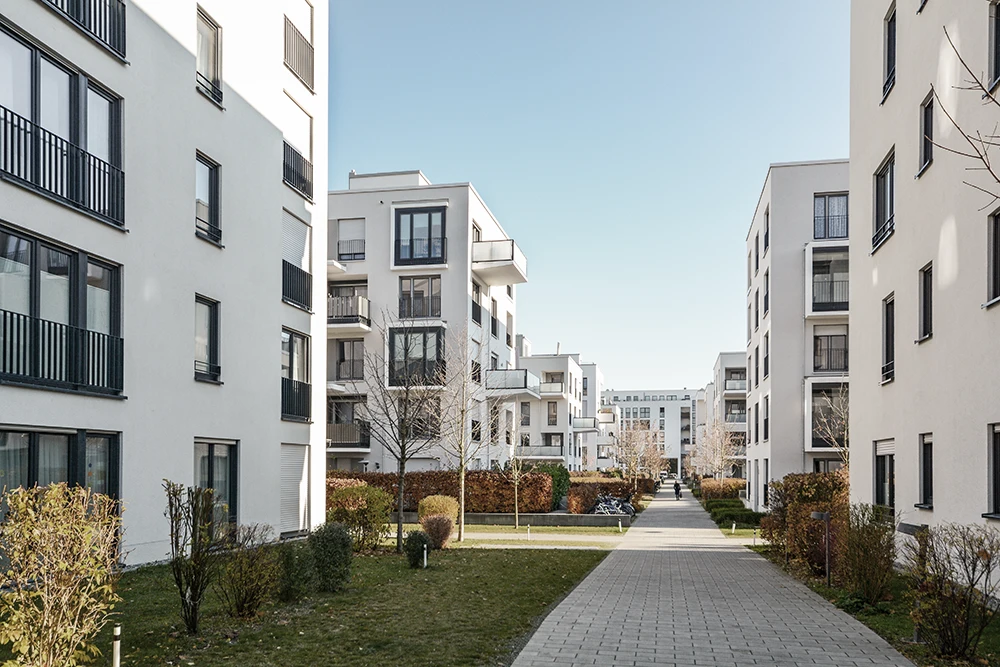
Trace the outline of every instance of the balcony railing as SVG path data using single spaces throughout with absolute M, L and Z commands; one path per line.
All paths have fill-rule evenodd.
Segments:
M 443 264 L 447 262 L 447 238 L 443 237 L 428 239 L 404 239 L 396 238 L 394 244 L 394 253 L 395 265 Z
M 285 21 L 284 63 L 311 91 L 314 87 L 314 46 L 300 32 L 286 16 Z
M 894 379 L 894 360 L 886 363 L 882 365 L 882 381 L 887 382 Z
M 307 198 L 311 200 L 313 196 L 313 165 L 297 150 L 288 143 L 284 141 L 284 167 L 283 178 L 284 182 Z
M 472 319 L 475 324 L 480 325 L 482 324 L 482 306 L 477 302 L 473 299 L 472 302 Z
M 441 296 L 412 297 L 408 295 L 405 295 L 400 298 L 399 305 L 399 317 L 412 319 L 436 317 L 441 317 Z
M 526 258 L 515 242 L 511 239 L 503 240 L 477 241 L 472 244 L 472 262 L 477 263 L 504 262 L 511 262 L 520 269 L 522 273 L 527 274 Z
M 351 324 L 356 323 L 370 326 L 370 305 L 367 297 L 357 295 L 355 296 L 328 296 L 328 324 Z
M 302 421 L 308 421 L 311 417 L 311 384 L 283 377 L 281 377 L 281 415 L 283 419 Z
M 119 395 L 123 388 L 123 340 L 118 337 L 0 309 L 0 379 L 20 383 Z
M 598 421 L 596 417 L 577 417 L 573 419 L 572 425 L 574 430 L 594 430 L 598 429 Z
M 215 382 L 219 381 L 221 374 L 221 365 L 199 360 L 194 360 L 194 376 L 196 380 Z
M 844 348 L 826 348 L 814 352 L 814 372 L 848 372 L 848 350 Z
M 826 276 L 813 276 L 813 311 L 826 311 L 847 310 L 849 302 L 849 280 L 831 280 Z
M 424 359 L 405 361 L 394 361 L 389 366 L 389 385 L 394 387 L 411 386 L 442 386 L 446 379 L 446 365 L 444 360 Z
M 282 260 L 282 299 L 305 310 L 312 310 L 312 275 L 290 262 Z
M 338 261 L 359 261 L 365 259 L 365 239 L 347 239 L 338 241 Z
M 345 423 L 327 424 L 326 432 L 327 448 L 370 448 L 370 426 L 365 422 L 360 421 L 352 423 Z
M 745 391 L 747 386 L 746 379 L 727 379 L 725 382 L 725 390 L 730 391 Z
M 726 423 L 746 423 L 746 413 L 745 412 L 741 413 L 726 413 Z
M 46 130 L 0 105 L 0 175 L 35 190 L 39 190 L 57 200 L 91 214 L 100 219 L 120 227 L 124 225 L 124 174 L 122 170 L 95 156 L 53 133 Z
M 539 388 L 540 392 L 546 394 L 561 394 L 565 393 L 565 382 L 541 382 Z
M 350 380 L 364 380 L 364 362 L 361 358 L 354 360 L 341 360 L 336 363 L 336 379 L 341 381 Z
M 894 217 L 891 216 L 877 228 L 872 238 L 872 244 L 873 248 L 877 246 L 885 240 L 894 231 Z
M 514 455 L 517 457 L 563 457 L 564 448 L 561 446 L 530 445 L 518 447 L 514 450 Z
M 538 377 L 524 369 L 491 369 L 486 371 L 486 389 L 491 390 L 523 390 L 538 394 L 540 385 L 540 381 Z
M 126 56 L 126 13 L 124 0 L 42 0 L 47 4 L 61 13 L 100 42 L 122 57 Z
M 848 237 L 848 214 L 842 214 L 840 215 L 826 215 L 814 216 L 814 237 L 817 239 L 843 239 Z
M 201 72 L 196 72 L 196 82 L 200 90 L 218 104 L 221 104 L 223 100 L 223 91 L 221 87 L 221 81 L 216 78 L 210 78 Z

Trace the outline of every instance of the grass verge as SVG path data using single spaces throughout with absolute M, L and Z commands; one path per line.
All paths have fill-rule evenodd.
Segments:
M 623 526 L 620 534 L 617 526 L 609 527 L 576 526 L 570 527 L 545 526 L 531 526 L 531 534 L 589 535 L 622 536 L 628 531 L 628 526 Z M 527 528 L 523 525 L 516 529 L 512 526 L 490 525 L 472 525 L 466 524 L 465 529 L 466 535 L 474 535 L 480 533 L 521 535 L 527 536 Z M 422 528 L 417 524 L 404 524 L 404 533 Z M 395 532 L 393 531 L 392 539 L 394 544 Z M 457 525 L 453 531 L 457 536 Z
M 299 605 L 269 603 L 255 622 L 243 623 L 227 618 L 211 590 L 206 596 L 201 636 L 192 638 L 184 634 L 176 591 L 167 566 L 152 566 L 124 574 L 119 590 L 125 601 L 118 608 L 123 626 L 122 664 L 139 665 L 257 666 L 302 665 L 470 665 L 502 659 L 520 637 L 531 630 L 538 617 L 565 594 L 607 555 L 605 551 L 461 549 L 433 552 L 428 569 L 410 570 L 404 558 L 393 553 L 356 556 L 350 586 L 339 594 L 316 594 Z M 96 664 L 110 664 L 110 627 L 103 632 L 98 642 L 105 654 Z

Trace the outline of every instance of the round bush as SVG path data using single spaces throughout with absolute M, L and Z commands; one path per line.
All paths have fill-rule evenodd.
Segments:
M 430 539 L 427 534 L 422 531 L 413 531 L 408 533 L 404 541 L 403 549 L 410 567 L 417 568 L 422 566 L 425 546 L 429 551 L 432 547 Z
M 391 496 L 383 490 L 369 486 L 357 486 L 340 489 L 329 494 L 327 500 L 328 511 L 327 522 L 343 524 L 351 536 L 355 550 L 371 550 L 380 547 L 382 542 L 388 535 L 390 516 L 393 500 Z
M 344 524 L 328 523 L 316 529 L 308 538 L 308 543 L 314 558 L 317 582 L 319 590 L 325 592 L 335 592 L 342 589 L 349 582 L 352 557 L 352 543 L 350 534 Z
M 299 541 L 282 543 L 277 547 L 281 566 L 281 572 L 278 585 L 278 596 L 281 601 L 288 602 L 298 602 L 307 596 L 312 590 L 315 584 L 315 563 L 312 551 L 306 541 Z
M 445 495 L 433 495 L 423 498 L 418 504 L 418 520 L 422 522 L 425 517 L 440 515 L 451 517 L 453 522 L 457 523 L 458 519 L 459 507 L 457 499 L 453 497 Z
M 451 536 L 453 530 L 454 524 L 450 516 L 442 515 L 431 515 L 423 518 L 420 523 L 431 542 L 432 547 L 437 550 L 445 548 Z

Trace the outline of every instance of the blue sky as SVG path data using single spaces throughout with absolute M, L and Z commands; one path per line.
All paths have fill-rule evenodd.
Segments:
M 420 168 L 433 183 L 471 181 L 529 259 L 529 282 L 518 291 L 518 326 L 539 353 L 553 353 L 557 344 L 600 364 L 610 388 L 695 388 L 708 383 L 717 352 L 745 349 L 745 237 L 769 163 L 848 156 L 849 3 L 793 0 L 633 0 L 614 2 L 602 0 L 331 0 L 330 188 L 346 188 L 347 173 Z

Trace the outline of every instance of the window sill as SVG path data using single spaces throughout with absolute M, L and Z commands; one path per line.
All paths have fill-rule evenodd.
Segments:
M 921 510 L 925 510 L 932 511 L 933 509 L 933 504 L 916 503 L 914 507 Z
M 196 91 L 208 100 L 222 111 L 225 111 L 226 109 L 220 100 L 216 100 L 213 95 L 202 86 L 196 83 Z
M 929 333 L 923 336 L 922 336 L 914 341 L 915 344 L 921 344 L 930 339 L 933 337 L 933 333 Z
M 915 180 L 920 178 L 929 168 L 933 163 L 933 158 L 924 163 L 920 168 L 914 178 Z
M 407 271 L 431 269 L 440 269 L 445 270 L 449 268 L 448 263 L 438 264 L 424 264 L 420 263 L 404 264 L 398 264 L 394 261 L 391 271 Z
M 215 240 L 211 238 L 207 235 L 200 232 L 196 230 L 195 235 L 198 238 L 210 244 L 215 246 L 220 249 L 224 249 L 225 245 L 220 242 Z
M 1000 513 L 984 513 L 980 516 L 989 520 L 995 520 L 1000 521 Z
M 879 106 L 883 106 L 894 87 L 895 83 L 895 77 L 894 72 L 890 79 L 887 79 L 883 86 L 884 90 Z
M 883 238 L 873 245 L 872 249 L 869 255 L 872 256 L 894 235 L 894 225 L 893 228 L 888 231 Z
M 881 380 L 879 384 L 882 386 L 887 385 L 894 382 L 894 376 L 889 378 Z
M 980 306 L 984 309 L 990 309 L 1000 303 L 1000 296 L 996 296 Z
M 193 379 L 197 382 L 215 385 L 220 386 L 224 385 L 224 382 L 216 378 L 213 378 L 209 376 L 203 376 L 195 375 Z

